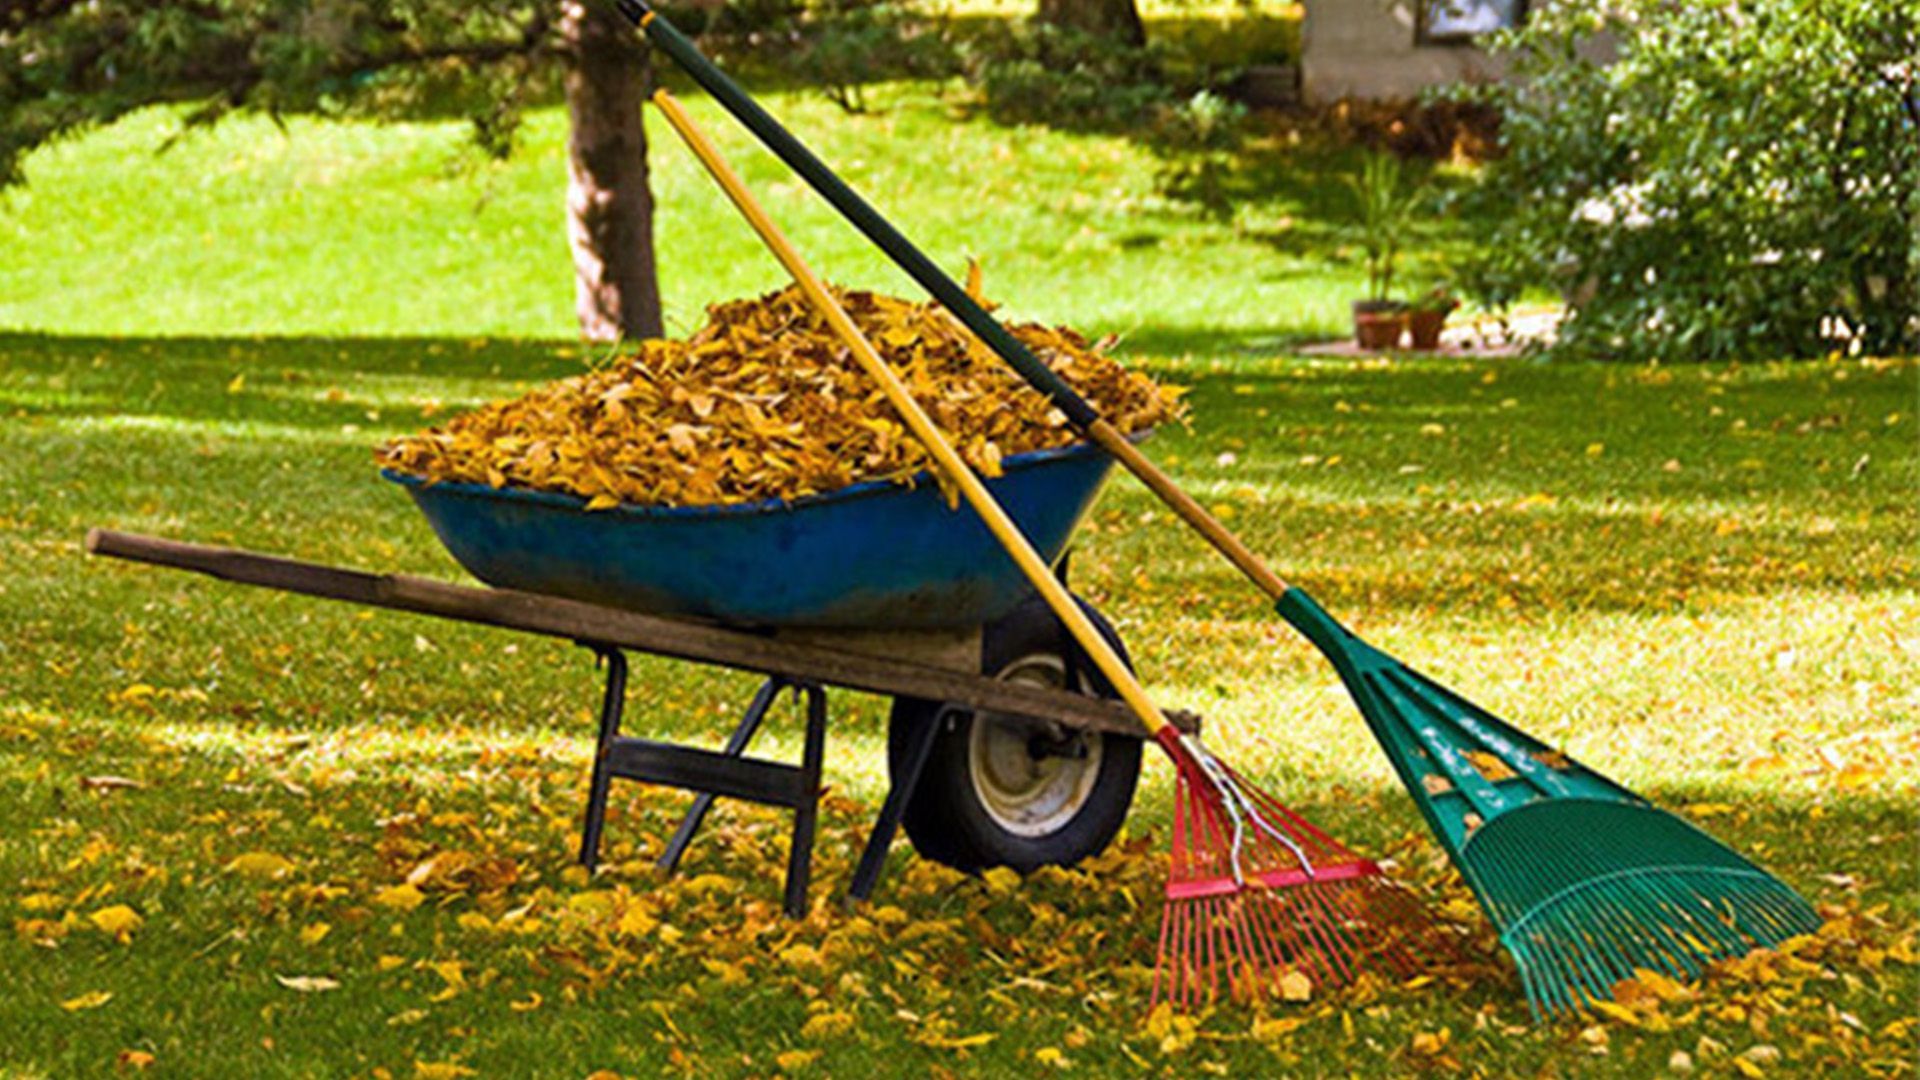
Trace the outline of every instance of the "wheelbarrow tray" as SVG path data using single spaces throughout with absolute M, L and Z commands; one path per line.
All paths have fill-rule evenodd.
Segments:
M 381 475 L 406 487 L 451 555 L 476 578 L 495 586 L 586 601 L 650 614 L 713 620 L 736 625 L 895 628 L 963 627 L 983 624 L 1006 614 L 1031 592 L 1018 569 L 970 508 L 951 509 L 931 477 L 923 474 L 910 485 L 875 480 L 807 498 L 695 507 L 620 507 L 588 513 L 584 499 L 566 494 L 453 482 L 430 483 L 419 477 L 384 469 Z M 1059 556 L 1108 475 L 1113 460 L 1093 446 L 1077 445 L 1010 456 L 988 487 L 1039 551 L 1050 562 Z

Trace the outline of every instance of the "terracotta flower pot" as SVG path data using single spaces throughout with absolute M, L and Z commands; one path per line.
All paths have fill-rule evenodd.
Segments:
M 1430 351 L 1438 348 L 1443 330 L 1449 314 L 1447 310 L 1439 309 L 1416 309 L 1409 312 L 1408 323 L 1412 349 Z
M 1359 348 L 1370 351 L 1381 351 L 1398 348 L 1402 336 L 1407 326 L 1407 314 L 1404 306 L 1397 301 L 1354 301 L 1352 305 L 1355 339 Z

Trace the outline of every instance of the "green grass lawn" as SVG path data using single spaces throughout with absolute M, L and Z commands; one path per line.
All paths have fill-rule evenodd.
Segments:
M 29 185 L 0 197 L 0 327 L 125 335 L 248 334 L 570 336 L 575 330 L 564 228 L 564 115 L 550 108 L 531 115 L 521 151 L 504 165 L 478 160 L 460 123 L 362 124 L 238 119 L 154 153 L 178 127 L 173 113 L 152 110 L 94 136 L 54 146 L 29 160 Z M 1013 312 L 1125 335 L 1148 352 L 1237 354 L 1245 345 L 1339 335 L 1364 281 L 1359 253 L 1335 234 L 1348 210 L 1339 178 L 1354 165 L 1349 153 L 1303 152 L 1265 173 L 1237 228 L 1212 223 L 1154 193 L 1154 155 L 1126 139 L 954 121 L 960 98 L 915 85 L 878 89 L 879 114 L 851 118 L 813 94 L 768 94 L 768 106 L 931 254 L 958 274 L 969 254 L 983 260 L 988 290 Z M 779 286 L 782 273 L 669 130 L 650 113 L 661 281 L 671 329 L 692 330 L 708 302 Z M 703 97 L 689 104 L 816 268 L 838 281 L 908 293 L 912 283 Z M 1440 220 L 1424 230 L 1410 273 L 1458 245 L 1458 224 Z
M 814 915 L 797 925 L 777 917 L 782 818 L 723 805 L 672 881 L 649 870 L 684 797 L 616 788 L 606 870 L 589 882 L 573 865 L 597 677 L 585 651 L 552 641 L 296 598 L 82 556 L 84 529 L 101 524 L 371 568 L 461 576 L 401 492 L 375 477 L 369 447 L 460 408 L 577 370 L 559 225 L 558 126 L 544 116 L 516 163 L 461 172 L 452 127 L 230 126 L 148 159 L 167 122 L 158 114 L 43 154 L 1 224 L 0 323 L 41 330 L 0 335 L 0 805 L 0 904 L 12 933 L 0 939 L 0 1075 L 63 1076 L 136 1068 L 183 1075 L 754 1075 L 1527 1073 L 1661 1074 L 1681 1052 L 1703 1073 L 1911 1075 L 1914 1060 L 1915 770 L 1920 767 L 1920 622 L 1914 360 L 1635 369 L 1506 361 L 1311 361 L 1244 351 L 1247 336 L 1334 331 L 1354 266 L 1320 241 L 1287 258 L 1150 200 L 1137 152 L 1120 142 L 948 123 L 936 101 L 912 94 L 894 113 L 852 125 L 796 98 L 778 104 L 946 260 L 974 250 L 1018 311 L 1136 333 L 1135 359 L 1193 390 L 1193 424 L 1154 439 L 1153 455 L 1362 634 L 1750 852 L 1837 915 L 1829 941 L 1723 975 L 1659 1013 L 1531 1025 L 1516 982 L 1481 930 L 1442 977 L 1155 1025 L 1144 1016 L 1171 790 L 1164 768 L 1149 764 L 1126 842 L 1085 870 L 1008 883 L 957 878 L 898 846 L 874 907 L 849 914 L 833 903 L 884 788 L 884 701 L 836 694 Z M 1351 844 L 1382 856 L 1454 927 L 1480 922 L 1327 669 L 1137 487 L 1121 479 L 1105 495 L 1075 549 L 1074 580 L 1119 626 L 1157 699 L 1203 712 L 1221 753 Z M 675 150 L 661 149 L 666 288 L 684 325 L 702 303 L 777 283 Z M 754 684 L 750 678 L 642 659 L 628 706 L 632 731 L 718 743 Z M 820 264 L 857 283 L 891 284 L 878 262 L 762 162 L 754 173 Z M 770 756 L 798 752 L 790 718 L 761 737 Z

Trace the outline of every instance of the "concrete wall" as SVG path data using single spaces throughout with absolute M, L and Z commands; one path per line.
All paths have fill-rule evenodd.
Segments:
M 1503 77 L 1504 64 L 1487 56 L 1483 51 L 1469 44 L 1416 44 L 1415 0 L 1306 0 L 1302 37 L 1302 93 L 1309 102 L 1327 102 L 1345 98 L 1386 99 L 1412 97 L 1431 86 L 1467 81 L 1489 81 Z

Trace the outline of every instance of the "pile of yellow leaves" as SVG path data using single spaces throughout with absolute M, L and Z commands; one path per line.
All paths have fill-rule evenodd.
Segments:
M 434 481 L 459 481 L 571 493 L 589 500 L 589 510 L 625 504 L 689 506 L 803 497 L 874 479 L 904 481 L 932 465 L 930 457 L 798 289 L 712 306 L 707 324 L 685 341 L 653 340 L 614 364 L 457 417 L 444 427 L 394 440 L 376 452 L 382 465 Z M 1076 441 L 1064 418 L 937 305 L 836 289 L 840 302 L 976 471 L 999 476 L 1001 458 Z M 1177 392 L 1127 370 L 1071 330 L 1030 324 L 1013 327 L 1013 333 L 1123 433 L 1148 428 L 1181 414 Z

